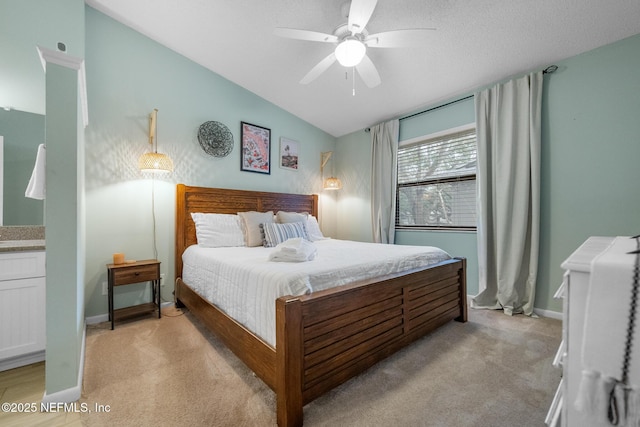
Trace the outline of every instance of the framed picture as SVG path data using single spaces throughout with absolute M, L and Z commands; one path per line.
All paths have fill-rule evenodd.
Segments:
M 270 148 L 271 142 L 270 133 L 270 129 L 251 124 L 245 122 L 241 122 L 241 170 L 266 174 L 270 174 Z
M 280 167 L 286 169 L 298 171 L 299 147 L 299 142 L 283 137 L 280 137 Z

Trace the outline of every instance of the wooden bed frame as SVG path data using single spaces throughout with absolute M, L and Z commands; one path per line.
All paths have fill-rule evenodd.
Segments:
M 466 287 L 466 260 L 462 258 L 448 260 L 429 267 L 350 284 L 302 296 L 285 296 L 276 300 L 276 348 L 270 346 L 215 306 L 202 298 L 182 281 L 182 253 L 189 246 L 196 243 L 195 226 L 190 214 L 194 212 L 217 213 L 233 213 L 248 211 L 271 211 L 308 212 L 318 217 L 318 196 L 195 187 L 178 184 L 177 189 L 176 240 L 175 264 L 176 268 L 176 305 L 185 306 L 210 329 L 277 394 L 277 420 L 279 426 L 298 426 L 303 424 L 303 406 L 414 341 L 453 319 L 462 322 L 467 322 Z

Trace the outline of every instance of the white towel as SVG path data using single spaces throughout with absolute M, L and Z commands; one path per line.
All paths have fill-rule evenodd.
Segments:
M 582 365 L 582 378 L 575 404 L 577 410 L 589 416 L 594 426 L 608 425 L 608 413 L 610 394 L 617 381 L 621 379 L 633 284 L 633 273 L 636 256 L 627 253 L 637 248 L 636 240 L 628 237 L 617 237 L 608 248 L 592 261 L 583 332 Z M 627 409 L 625 413 L 625 399 L 619 396 L 617 402 L 620 419 L 619 426 L 636 425 L 640 417 L 640 389 L 640 321 L 637 319 L 633 337 L 633 343 L 629 368 L 628 381 L 631 388 L 627 400 Z M 618 388 L 615 392 L 618 396 L 622 389 Z M 635 317 L 640 317 L 640 311 Z
M 25 197 L 41 200 L 45 200 L 46 188 L 45 178 L 46 170 L 46 150 L 44 144 L 40 144 L 38 148 L 35 165 L 25 193 Z
M 318 249 L 312 243 L 305 239 L 299 237 L 289 239 L 284 242 L 277 245 L 268 257 L 269 261 L 284 262 L 301 262 L 310 261 L 314 259 Z

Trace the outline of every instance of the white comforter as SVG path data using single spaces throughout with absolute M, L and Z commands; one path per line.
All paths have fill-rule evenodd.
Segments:
M 451 258 L 447 253 L 437 247 L 376 244 L 330 239 L 313 242 L 317 249 L 317 255 L 313 261 L 294 263 L 268 261 L 269 255 L 276 248 L 252 247 L 203 248 L 196 245 L 191 246 L 183 253 L 183 281 L 200 295 L 214 304 L 271 345 L 275 347 L 275 301 L 278 297 L 288 295 L 301 295 L 361 280 L 407 270 L 436 263 Z

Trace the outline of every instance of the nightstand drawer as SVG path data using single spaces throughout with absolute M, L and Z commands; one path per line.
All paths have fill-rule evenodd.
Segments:
M 156 280 L 160 278 L 159 269 L 159 263 L 154 265 L 144 265 L 130 268 L 116 269 L 114 271 L 114 286 Z

